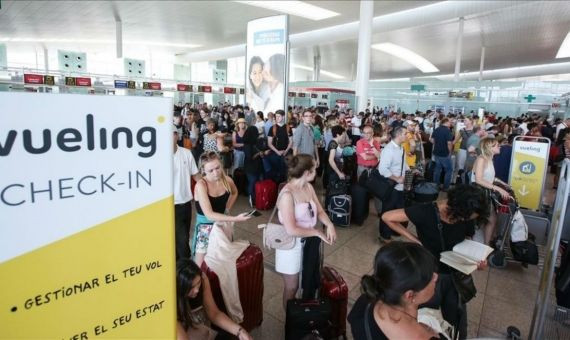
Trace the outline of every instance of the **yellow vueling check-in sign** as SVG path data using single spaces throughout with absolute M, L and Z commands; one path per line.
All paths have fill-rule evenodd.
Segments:
M 549 142 L 526 141 L 514 139 L 513 148 L 513 152 L 511 160 L 511 167 L 509 179 L 509 183 L 512 187 L 518 200 L 520 206 L 532 210 L 540 210 L 542 195 L 548 161 L 549 147 Z
M 174 240 L 172 188 L 172 155 L 171 99 L 160 98 L 21 93 L 0 93 L 0 253 L 0 339 L 57 339 L 138 338 L 169 339 L 175 337 L 175 299 Z

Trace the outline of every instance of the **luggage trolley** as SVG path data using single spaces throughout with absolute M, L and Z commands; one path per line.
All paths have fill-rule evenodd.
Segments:
M 512 255 L 513 254 L 507 254 L 507 245 L 510 244 L 510 235 L 513 223 L 514 223 L 514 216 L 519 207 L 518 202 L 511 191 L 512 198 L 506 201 L 501 198 L 498 199 L 494 197 L 491 198 L 496 206 L 497 221 L 498 225 L 500 220 L 504 220 L 504 224 L 497 226 L 497 237 L 491 242 L 495 251 L 489 255 L 488 261 L 491 266 L 497 268 L 505 268 L 507 264 L 507 261 L 516 261 Z
M 521 263 L 524 268 L 528 267 L 528 263 L 516 258 L 512 250 L 511 237 L 511 231 L 515 221 L 514 216 L 520 209 L 528 226 L 528 240 L 533 243 L 537 243 L 537 239 L 536 235 L 538 235 L 539 240 L 543 240 L 544 234 L 549 228 L 549 222 L 547 218 L 543 218 L 538 214 L 534 214 L 529 211 L 523 212 L 516 199 L 514 192 L 510 191 L 511 199 L 505 200 L 501 198 L 492 197 L 496 207 L 497 219 L 498 226 L 497 231 L 497 235 L 492 244 L 495 250 L 489 257 L 488 261 L 491 266 L 497 268 L 505 268 L 508 261 Z M 503 224 L 498 222 L 503 220 Z

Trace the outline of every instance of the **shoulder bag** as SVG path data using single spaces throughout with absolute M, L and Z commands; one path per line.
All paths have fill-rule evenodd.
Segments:
M 475 297 L 477 292 L 473 279 L 471 275 L 467 275 L 461 272 L 454 270 L 451 274 L 452 281 L 459 295 L 462 302 L 466 303 Z M 440 237 L 441 246 L 443 251 L 445 251 L 445 245 L 443 235 L 443 227 L 440 218 L 439 210 L 436 203 L 434 202 L 434 206 L 436 214 L 437 224 Z
M 263 229 L 263 243 L 266 248 L 270 248 L 282 250 L 287 250 L 291 249 L 295 246 L 296 238 L 288 234 L 284 226 L 280 224 L 272 223 L 273 218 L 277 209 L 278 204 L 276 203 L 274 208 L 270 216 L 269 220 L 267 224 L 262 224 L 258 225 L 258 229 Z M 277 203 L 283 192 L 283 191 L 278 194 Z
M 383 201 L 388 199 L 397 184 L 397 182 L 389 178 L 385 177 L 380 174 L 377 168 L 370 171 L 366 179 L 366 183 L 365 187 L 376 197 Z M 401 172 L 400 176 L 404 175 L 403 174 L 404 157 L 405 151 L 403 150 L 402 155 Z M 360 181 L 361 185 L 365 180 Z

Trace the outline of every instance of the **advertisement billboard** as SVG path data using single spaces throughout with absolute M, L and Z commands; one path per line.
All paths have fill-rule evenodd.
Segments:
M 0 148 L 0 299 L 0 339 L 91 339 L 97 336 L 120 339 L 174 339 L 176 322 L 174 229 L 172 175 L 172 100 L 167 98 L 0 92 L 0 139 L 9 141 Z
M 247 23 L 246 84 L 246 103 L 255 111 L 261 111 L 265 114 L 286 108 L 288 70 L 288 15 L 280 15 L 253 20 Z

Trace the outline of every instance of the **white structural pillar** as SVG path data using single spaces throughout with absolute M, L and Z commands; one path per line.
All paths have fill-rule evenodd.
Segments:
M 120 20 L 116 20 L 116 57 L 118 58 L 122 58 L 123 52 L 123 48 L 122 29 L 122 23 Z
M 313 71 L 313 81 L 320 81 L 320 69 L 321 61 L 321 57 L 320 55 L 318 56 L 314 56 Z
M 49 56 L 47 47 L 45 47 L 43 48 L 44 64 L 44 68 L 46 73 L 50 72 L 49 71 Z
M 462 52 L 462 43 L 464 27 L 464 19 L 462 16 L 459 20 L 459 27 L 457 39 L 456 50 L 456 57 L 455 66 L 454 81 L 457 82 L 459 81 L 460 66 L 461 62 Z
M 483 72 L 484 68 L 485 52 L 485 48 L 486 47 L 482 46 L 481 51 L 480 65 L 479 72 L 479 76 L 478 81 L 481 82 L 482 80 Z
M 368 96 L 368 89 L 370 73 L 371 33 L 372 35 L 372 24 L 374 5 L 373 1 L 367 0 L 360 0 L 360 7 L 359 37 L 358 44 L 357 69 L 356 88 L 357 112 L 363 111 L 366 109 Z

